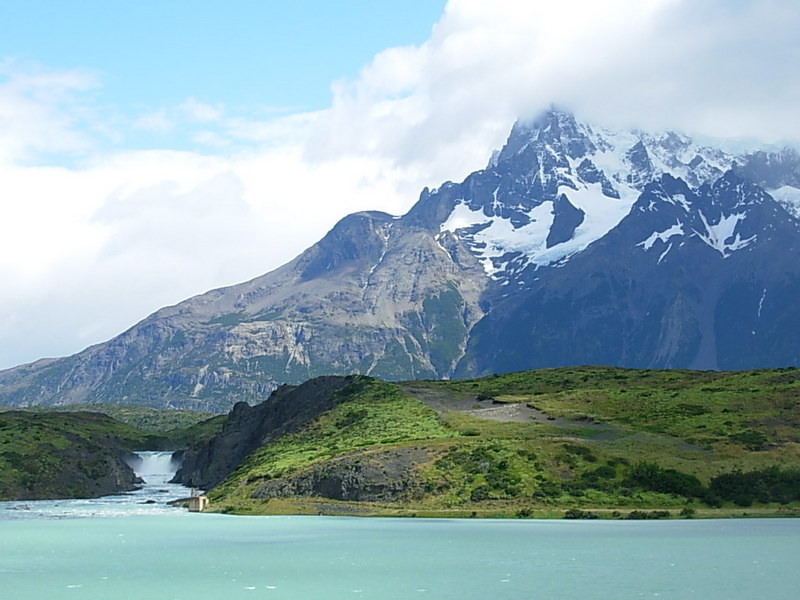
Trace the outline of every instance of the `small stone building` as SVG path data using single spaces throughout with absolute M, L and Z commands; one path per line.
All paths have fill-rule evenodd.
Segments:
M 202 512 L 207 509 L 209 504 L 209 500 L 207 496 L 203 495 L 199 495 L 193 496 L 189 499 L 189 512 Z

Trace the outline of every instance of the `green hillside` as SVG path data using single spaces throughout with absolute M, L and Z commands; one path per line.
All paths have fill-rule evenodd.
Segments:
M 799 514 L 800 495 L 800 370 L 788 369 L 739 372 L 662 371 L 585 367 L 515 373 L 468 381 L 430 381 L 390 384 L 362 376 L 342 391 L 335 408 L 290 434 L 260 448 L 210 494 L 213 510 L 238 513 L 375 514 L 394 515 L 632 517 L 670 515 Z
M 85 412 L 69 413 L 35 413 L 19 411 L 0 412 L 0 500 L 94 497 L 132 488 L 134 477 L 121 458 L 132 449 L 148 448 L 161 441 L 145 433 L 102 414 Z
M 171 450 L 195 446 L 204 442 L 218 433 L 224 420 L 223 416 L 208 418 L 208 414 L 185 411 L 157 411 L 147 408 L 107 405 L 92 405 L 88 408 L 102 409 L 104 413 L 84 411 L 0 411 L 0 500 L 25 499 L 76 498 L 94 497 L 132 489 L 135 477 L 125 463 L 125 457 L 133 450 Z

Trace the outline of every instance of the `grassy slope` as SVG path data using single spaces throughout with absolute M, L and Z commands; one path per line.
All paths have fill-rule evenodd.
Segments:
M 493 397 L 496 401 L 525 402 L 542 410 L 548 415 L 586 423 L 569 433 L 599 447 L 620 452 L 631 458 L 657 458 L 664 466 L 681 467 L 703 479 L 708 479 L 735 459 L 741 469 L 757 468 L 781 460 L 796 464 L 800 439 L 800 370 L 789 369 L 737 372 L 662 371 L 583 367 L 517 373 L 471 381 L 446 383 L 450 389 Z M 595 422 L 608 423 L 610 428 L 593 426 Z
M 367 380 L 335 409 L 299 431 L 255 452 L 229 479 L 209 494 L 217 510 L 247 513 L 359 512 L 369 514 L 562 516 L 571 507 L 594 512 L 666 508 L 676 513 L 686 506 L 708 515 L 708 504 L 722 504 L 717 513 L 744 511 L 707 489 L 715 476 L 739 470 L 746 472 L 775 465 L 800 470 L 800 370 L 787 369 L 734 373 L 632 370 L 586 367 L 533 371 L 459 382 L 419 382 L 415 385 L 454 399 L 491 397 L 500 402 L 521 402 L 541 409 L 541 422 L 495 422 L 452 410 L 440 416 L 416 400 L 404 395 L 396 385 Z M 320 499 L 290 498 L 261 501 L 248 497 L 263 479 L 291 476 L 347 453 L 363 453 L 411 444 L 428 448 L 429 460 L 416 468 L 421 485 L 414 496 L 391 504 L 346 503 Z M 794 502 L 779 510 L 798 509 Z
M 59 407 L 41 406 L 25 409 L 26 412 L 39 413 L 61 413 L 92 412 L 106 415 L 117 421 L 131 426 L 146 435 L 148 446 L 141 446 L 136 449 L 157 449 L 172 450 L 196 445 L 208 439 L 220 431 L 226 415 L 216 415 L 208 412 L 185 410 L 162 410 L 144 406 L 113 404 L 73 404 Z M 0 408 L 0 417 L 4 413 Z

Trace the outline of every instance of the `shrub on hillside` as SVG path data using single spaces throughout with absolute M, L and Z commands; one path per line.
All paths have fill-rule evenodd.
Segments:
M 707 492 L 701 482 L 694 476 L 672 469 L 665 469 L 653 463 L 645 462 L 639 462 L 631 468 L 626 483 L 632 487 L 638 487 L 650 491 L 679 495 L 689 498 L 695 497 L 700 498 L 705 497 Z
M 770 503 L 775 502 L 783 504 L 800 500 L 800 469 L 789 469 L 783 470 L 779 467 L 774 466 L 764 469 L 747 472 L 735 471 L 717 476 L 712 479 L 709 486 L 711 494 L 723 500 L 731 501 L 740 506 L 751 506 L 754 502 L 763 503 Z

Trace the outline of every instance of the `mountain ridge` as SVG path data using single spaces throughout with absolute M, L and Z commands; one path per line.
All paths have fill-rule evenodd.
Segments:
M 797 364 L 800 318 L 791 300 L 800 289 L 797 252 L 800 235 L 793 197 L 800 197 L 800 163 L 795 150 L 734 155 L 675 133 L 613 132 L 578 122 L 573 115 L 553 108 L 532 121 L 515 123 L 504 147 L 481 169 L 459 182 L 423 190 L 416 204 L 402 217 L 370 210 L 345 216 L 316 244 L 276 270 L 240 284 L 207 292 L 156 312 L 113 339 L 66 358 L 45 360 L 0 372 L 0 403 L 18 405 L 112 402 L 224 411 L 237 401 L 259 402 L 281 383 L 299 383 L 314 376 L 362 373 L 393 380 L 456 377 L 561 364 L 603 363 L 622 366 L 736 368 Z M 763 336 L 780 337 L 771 350 L 767 338 L 755 344 L 758 354 L 740 350 L 754 340 L 733 337 L 716 329 L 715 320 L 751 312 L 755 303 Z M 619 280 L 611 265 L 624 263 L 629 281 Z M 741 358 L 716 357 L 723 345 Z M 598 273 L 605 273 L 606 288 L 593 286 Z M 782 191 L 777 201 L 767 194 L 764 185 Z M 644 203 L 656 203 L 660 209 L 648 217 Z M 614 302 L 624 297 L 628 319 Z M 634 297 L 612 291 L 636 287 Z M 748 290 L 737 304 L 734 288 Z M 690 210 L 694 203 L 703 203 L 703 210 Z

